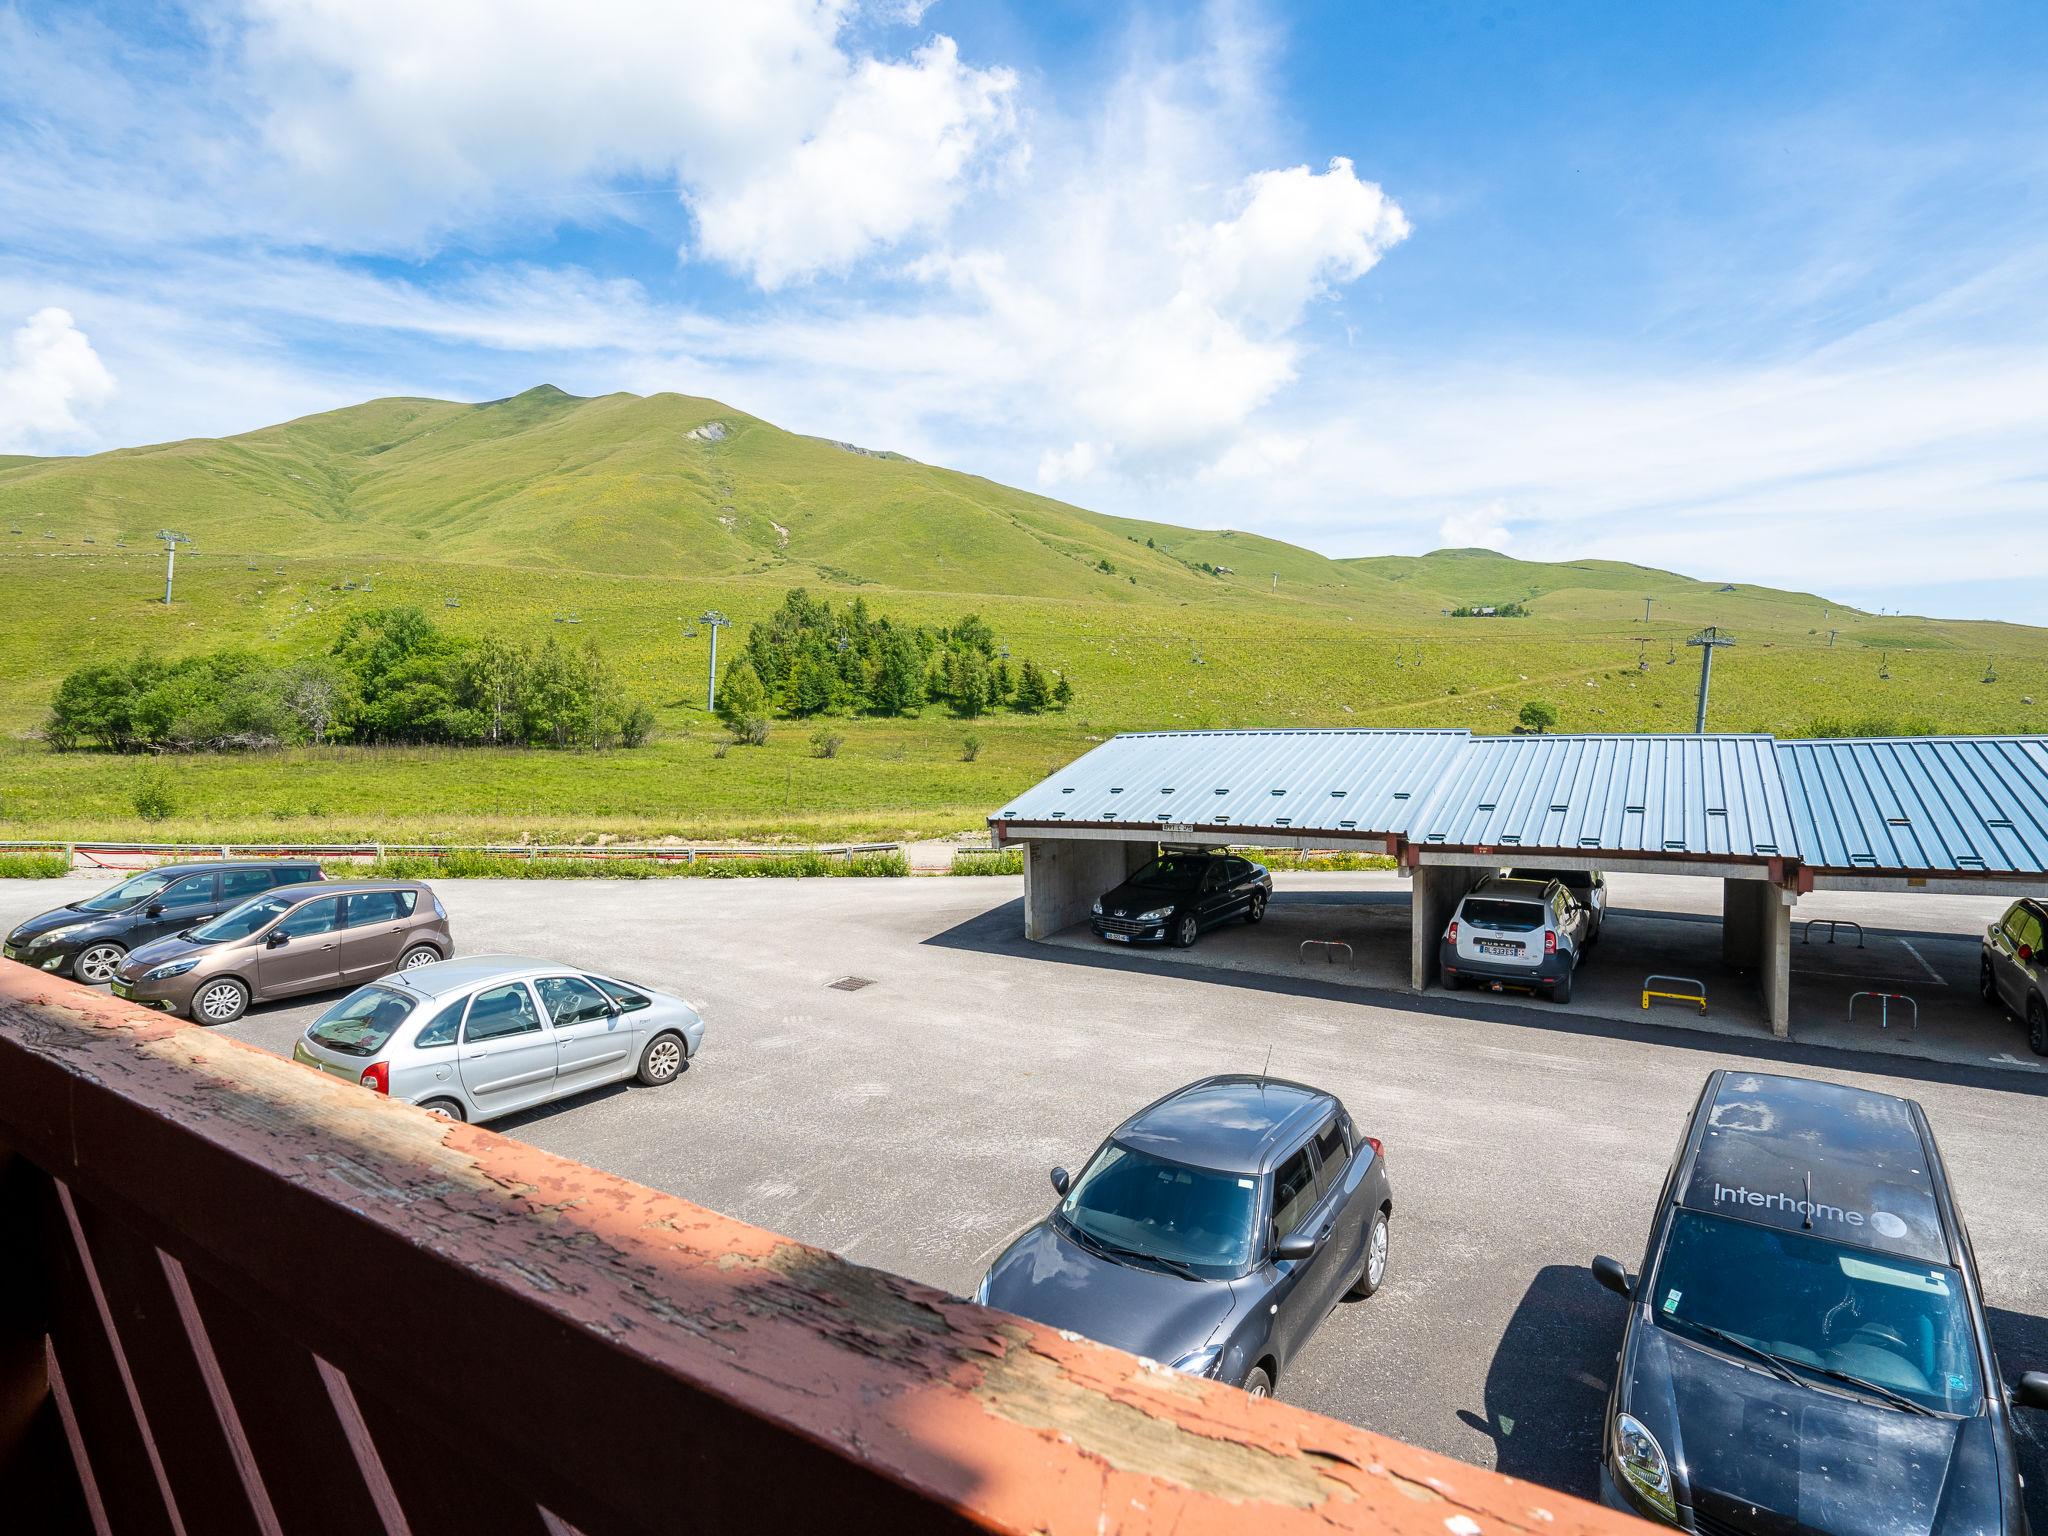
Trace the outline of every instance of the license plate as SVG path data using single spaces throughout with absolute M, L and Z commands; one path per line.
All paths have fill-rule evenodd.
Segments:
M 119 979 L 113 979 L 110 984 L 110 990 L 113 995 L 126 999 L 133 999 L 133 989 L 131 985 Z
M 1109 940 L 1115 942 L 1129 942 L 1130 935 L 1118 932 L 1110 931 L 1105 933 L 1104 937 Z
M 8 960 L 15 960 L 19 957 L 17 949 L 10 945 L 0 945 L 0 956 Z
M 1517 956 L 1523 954 L 1523 948 L 1520 944 L 1497 941 L 1480 940 L 1478 946 L 1481 952 L 1488 955 Z

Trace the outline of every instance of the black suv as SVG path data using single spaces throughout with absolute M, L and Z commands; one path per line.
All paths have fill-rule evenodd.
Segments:
M 1710 1075 L 1666 1177 L 1639 1279 L 1608 1257 L 1593 1260 L 1594 1276 L 1630 1303 L 1604 1434 L 1602 1496 L 1611 1506 L 1706 1536 L 1805 1532 L 2023 1536 L 2027 1529 L 2010 1417 L 2012 1406 L 2048 1407 L 2048 1374 L 2028 1373 L 2008 1392 L 1993 1356 L 1972 1250 L 1923 1110 L 1910 1100 L 1810 1079 L 1723 1070 Z
M 322 880 L 320 865 L 302 860 L 166 865 L 135 875 L 107 891 L 27 920 L 9 933 L 0 952 L 7 959 L 90 984 L 109 983 L 131 949 L 205 921 L 277 887 Z
M 1168 852 L 1159 855 L 1093 903 L 1091 924 L 1096 935 L 1114 942 L 1170 942 L 1182 948 L 1192 945 L 1200 931 L 1240 916 L 1253 925 L 1262 920 L 1273 888 L 1268 869 L 1241 857 L 1216 852 Z

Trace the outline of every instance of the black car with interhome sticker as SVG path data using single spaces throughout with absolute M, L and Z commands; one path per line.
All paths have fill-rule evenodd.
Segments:
M 2048 1407 L 2048 1373 L 2030 1372 L 2008 1386 L 1993 1354 L 1975 1258 L 1930 1127 L 1919 1104 L 1883 1093 L 1794 1077 L 1722 1070 L 1710 1075 L 1668 1170 L 1639 1276 L 1606 1257 L 1593 1260 L 1595 1278 L 1630 1303 L 1604 1427 L 1602 1493 L 1609 1505 L 1704 1536 L 1864 1536 L 2025 1536 L 2027 1525 L 2014 1443 L 2013 1409 Z

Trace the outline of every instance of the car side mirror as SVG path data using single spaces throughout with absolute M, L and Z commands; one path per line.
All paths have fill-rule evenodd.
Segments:
M 163 915 L 166 909 L 162 901 L 151 902 L 145 909 L 144 915 L 148 917 L 157 917 Z
M 1617 1260 L 1604 1256 L 1596 1256 L 1591 1263 L 1591 1271 L 1596 1280 L 1605 1288 L 1625 1299 L 1632 1298 L 1632 1288 L 1624 1266 Z
M 1068 1193 L 1071 1182 L 1071 1176 L 1065 1168 L 1056 1166 L 1050 1172 L 1050 1182 L 1056 1193 L 1063 1197 Z
M 280 931 L 274 931 L 267 936 L 265 941 L 266 947 L 273 949 L 283 947 L 289 943 L 289 935 Z
M 2048 1372 L 2035 1371 L 2022 1374 L 2012 1398 L 2016 1405 L 2037 1409 L 2048 1410 Z
M 1274 1261 L 1298 1261 L 1312 1257 L 1316 1249 L 1316 1241 L 1313 1235 L 1304 1231 L 1295 1231 L 1276 1243 L 1272 1251 Z

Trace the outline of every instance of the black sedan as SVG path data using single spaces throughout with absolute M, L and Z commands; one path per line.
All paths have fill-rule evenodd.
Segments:
M 199 924 L 276 887 L 322 880 L 321 866 L 307 860 L 160 866 L 134 876 L 97 895 L 33 917 L 10 931 L 0 952 L 7 959 L 90 984 L 109 983 L 132 949 Z
M 1193 944 L 1200 931 L 1240 917 L 1251 924 L 1261 922 L 1272 891 L 1272 877 L 1265 867 L 1233 854 L 1162 853 L 1093 903 L 1091 924 L 1095 933 L 1109 942 L 1171 943 L 1184 948 Z
M 1076 1179 L 1059 1167 L 1050 1176 L 1061 1201 L 1046 1218 L 1011 1243 L 981 1281 L 976 1301 L 1143 1355 L 1186 1373 L 1228 1381 L 1256 1396 L 1269 1395 L 1292 1359 L 1342 1296 L 1371 1296 L 1385 1281 L 1392 1201 L 1381 1144 L 1357 1132 L 1339 1099 L 1301 1084 L 1247 1076 L 1220 1076 L 1193 1083 L 1138 1112 L 1114 1131 Z

